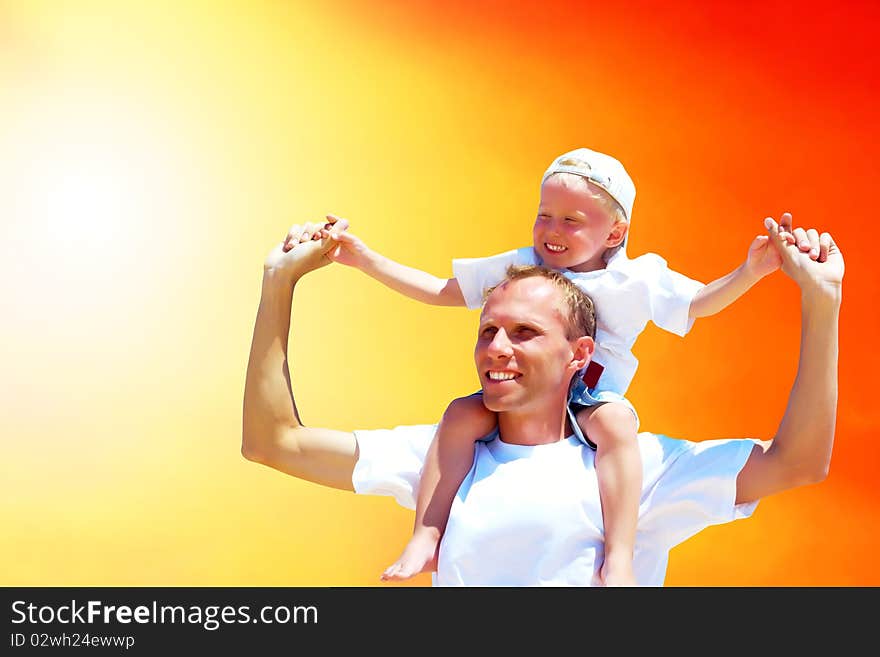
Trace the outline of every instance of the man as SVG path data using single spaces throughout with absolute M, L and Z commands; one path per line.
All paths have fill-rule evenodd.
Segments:
M 571 436 L 566 401 L 571 377 L 590 360 L 592 340 L 573 331 L 564 278 L 536 271 L 500 284 L 489 294 L 483 308 L 475 356 L 487 407 L 497 412 L 500 438 L 477 446 L 474 465 L 454 501 L 440 551 L 435 583 L 442 585 L 598 585 L 602 557 L 602 522 L 592 452 Z M 800 363 L 787 408 L 775 437 L 765 443 L 745 439 L 690 442 L 644 433 L 639 437 L 644 473 L 634 567 L 638 584 L 662 586 L 670 548 L 707 526 L 750 515 L 760 497 L 825 479 L 833 445 L 837 395 L 837 329 L 844 261 L 830 235 L 798 228 L 789 233 L 767 218 L 768 237 L 781 254 L 783 271 L 801 287 L 803 321 Z M 244 457 L 312 482 L 360 493 L 393 494 L 403 505 L 413 507 L 419 471 L 435 427 L 431 425 L 351 433 L 301 426 L 289 380 L 287 347 L 293 291 L 298 280 L 311 270 L 330 263 L 325 254 L 337 246 L 331 238 L 301 242 L 287 252 L 282 242 L 267 257 L 245 388 L 242 450 Z M 514 373 L 500 381 L 490 381 L 489 370 Z

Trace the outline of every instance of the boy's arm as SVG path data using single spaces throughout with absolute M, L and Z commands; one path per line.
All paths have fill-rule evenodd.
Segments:
M 432 305 L 451 306 L 465 306 L 465 300 L 456 278 L 444 279 L 394 261 L 367 247 L 362 240 L 346 231 L 330 234 L 338 246 L 327 254 L 331 260 L 358 269 L 390 288 L 412 299 Z M 327 218 L 333 222 L 338 221 L 337 217 L 331 215 Z
M 780 268 L 781 258 L 776 249 L 770 244 L 768 235 L 760 235 L 755 238 L 750 246 L 746 261 L 730 273 L 708 284 L 698 291 L 692 300 L 689 309 L 689 319 L 711 316 L 721 311 L 739 298 L 760 280 Z M 786 213 L 781 216 L 780 228 L 787 233 L 791 232 L 791 215 Z
M 714 315 L 733 303 L 761 279 L 764 275 L 756 275 L 749 270 L 746 262 L 725 276 L 709 283 L 699 290 L 691 302 L 689 310 L 689 320 Z

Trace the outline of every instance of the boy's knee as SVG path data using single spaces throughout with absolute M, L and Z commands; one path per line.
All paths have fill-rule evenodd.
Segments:
M 596 442 L 595 438 L 601 439 L 606 436 L 616 437 L 633 436 L 637 433 L 637 421 L 633 412 L 625 403 L 607 402 L 597 406 L 585 408 L 577 414 L 577 420 L 582 429 Z
M 441 422 L 458 426 L 465 426 L 476 432 L 481 436 L 493 429 L 497 421 L 496 414 L 485 407 L 481 395 L 471 395 L 453 400 L 448 406 Z
M 469 395 L 469 396 L 458 398 L 451 402 L 444 413 L 444 419 L 448 419 L 452 421 L 466 421 L 490 416 L 494 417 L 494 413 L 488 410 L 483 403 L 481 395 Z

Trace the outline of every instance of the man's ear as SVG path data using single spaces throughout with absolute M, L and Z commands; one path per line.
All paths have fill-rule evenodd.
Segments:
M 595 343 L 594 339 L 588 336 L 582 336 L 575 341 L 572 363 L 577 371 L 583 368 L 590 362 L 595 350 Z
M 610 231 L 605 243 L 605 248 L 612 248 L 621 244 L 625 239 L 628 229 L 628 222 L 623 220 L 615 222 Z

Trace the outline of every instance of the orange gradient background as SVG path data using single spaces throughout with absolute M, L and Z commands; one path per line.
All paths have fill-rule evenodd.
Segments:
M 791 211 L 797 223 L 830 230 L 845 254 L 847 269 L 841 327 L 839 411 L 834 459 L 828 481 L 765 499 L 752 519 L 708 529 L 672 551 L 667 585 L 880 585 L 876 429 L 878 281 L 873 211 L 878 159 L 878 4 L 871 2 L 740 2 L 509 3 L 497 1 L 194 2 L 38 1 L 0 1 L 0 278 L 3 290 L 0 497 L 0 585 L 334 585 L 372 586 L 409 537 L 413 515 L 387 498 L 366 498 L 307 484 L 245 461 L 239 456 L 241 397 L 264 256 L 292 224 L 338 212 L 369 245 L 395 259 L 446 277 L 451 258 L 487 255 L 529 243 L 541 172 L 556 154 L 584 145 L 613 154 L 628 168 L 638 187 L 629 253 L 658 252 L 677 270 L 707 282 L 738 266 L 766 216 Z M 349 430 L 437 421 L 448 400 L 476 388 L 471 353 L 477 316 L 472 310 L 424 307 L 349 269 L 335 265 L 312 275 L 298 287 L 292 339 L 293 381 L 304 423 Z M 629 393 L 647 429 L 682 438 L 771 437 L 795 375 L 799 337 L 798 293 L 792 281 L 777 273 L 718 316 L 699 321 L 684 341 L 650 325 L 635 346 L 641 366 Z

